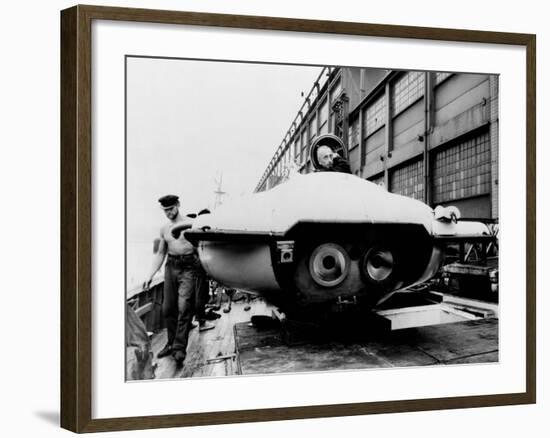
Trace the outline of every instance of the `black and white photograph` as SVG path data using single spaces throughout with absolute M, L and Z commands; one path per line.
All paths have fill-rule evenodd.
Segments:
M 125 57 L 126 207 L 126 381 L 378 369 L 432 366 L 460 366 L 499 362 L 498 236 L 499 224 L 499 75 L 462 72 L 418 71 L 349 66 L 321 66 L 133 56 Z
M 543 2 L 476 1 L 445 5 L 435 0 L 380 2 L 332 1 L 114 0 L 85 2 L 6 2 L 3 15 L 2 162 L 4 335 L 3 436 L 57 437 L 98 432 L 105 438 L 142 436 L 200 438 L 383 436 L 437 438 L 547 436 L 550 380 L 540 377 L 550 362 L 547 315 L 548 257 L 548 151 L 548 46 L 550 30 Z

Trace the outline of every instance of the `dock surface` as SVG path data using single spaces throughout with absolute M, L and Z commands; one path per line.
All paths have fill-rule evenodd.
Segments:
M 156 378 L 160 379 L 282 373 L 416 366 L 498 362 L 498 318 L 489 318 L 382 332 L 373 330 L 368 333 L 355 332 L 347 338 L 340 333 L 337 337 L 322 341 L 302 342 L 295 345 L 287 345 L 279 327 L 259 328 L 252 325 L 249 318 L 254 315 L 271 315 L 271 307 L 259 298 L 251 302 L 252 310 L 244 311 L 245 303 L 233 303 L 231 313 L 218 312 L 222 317 L 213 321 L 215 329 L 201 332 L 196 328 L 191 331 L 186 359 L 182 368 L 177 368 L 171 356 L 156 360 L 156 355 L 166 343 L 166 331 L 162 331 L 153 336 L 152 347 L 157 364 Z
M 498 362 L 498 319 L 491 318 L 392 331 L 381 335 L 370 335 L 364 340 L 349 342 L 342 340 L 327 342 L 315 342 L 289 346 L 284 344 L 277 335 L 278 330 L 272 329 L 263 331 L 242 323 L 235 325 L 239 361 L 242 374 L 259 374 L 377 368 Z

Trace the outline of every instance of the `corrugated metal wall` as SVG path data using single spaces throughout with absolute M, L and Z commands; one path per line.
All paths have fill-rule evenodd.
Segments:
M 352 172 L 356 175 L 387 186 L 390 191 L 422 200 L 434 206 L 452 204 L 459 206 L 464 217 L 479 217 L 498 218 L 498 75 L 437 72 L 406 72 L 360 68 L 340 68 L 332 71 L 328 87 L 312 105 L 317 119 L 305 120 L 296 129 L 296 155 L 303 163 L 315 132 L 312 126 L 318 125 L 318 134 L 333 132 L 336 124 L 332 105 L 342 98 L 347 104 L 345 142 L 348 146 L 348 156 Z M 302 173 L 312 171 L 311 165 L 305 161 Z

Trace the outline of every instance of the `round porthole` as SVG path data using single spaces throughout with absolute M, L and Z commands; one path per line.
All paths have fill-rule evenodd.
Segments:
M 326 243 L 319 246 L 312 252 L 309 263 L 309 269 L 312 279 L 318 284 L 325 287 L 334 287 L 342 283 L 349 273 L 350 265 L 350 260 L 348 255 L 344 248 L 337 244 L 331 243 Z
M 392 281 L 392 275 L 395 270 L 395 259 L 394 255 L 390 250 L 383 248 L 373 247 L 365 254 L 362 265 L 363 274 L 368 281 L 380 285 L 385 285 Z

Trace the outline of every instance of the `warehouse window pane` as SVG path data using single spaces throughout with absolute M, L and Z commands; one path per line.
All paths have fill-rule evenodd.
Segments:
M 309 144 L 308 137 L 308 133 L 307 128 L 302 131 L 301 140 L 301 150 L 302 148 L 301 155 L 303 161 L 307 160 L 308 156 L 308 148 Z
M 432 183 L 433 199 L 434 204 L 470 197 L 488 194 L 491 188 L 490 149 L 489 132 L 468 140 L 436 153 L 434 158 Z
M 294 143 L 294 153 L 295 161 L 298 163 L 302 162 L 301 161 L 300 154 L 301 150 L 300 152 L 299 138 L 296 138 L 295 142 Z
M 331 100 L 332 104 L 338 98 L 340 94 L 342 89 L 340 80 L 338 80 L 333 86 L 330 91 Z
M 435 85 L 437 85 L 442 82 L 446 79 L 452 75 L 452 73 L 436 72 L 435 77 Z
M 383 186 L 384 186 L 384 173 L 380 173 L 380 174 L 368 178 L 368 180 L 378 185 Z
M 392 97 L 393 115 L 396 115 L 423 96 L 424 92 L 424 72 L 408 72 L 395 82 L 392 87 Z
M 382 95 L 367 107 L 365 114 L 365 136 L 367 137 L 380 128 L 385 122 L 386 106 L 386 102 L 385 95 Z
M 311 118 L 309 124 L 309 138 L 310 140 L 314 138 L 317 134 L 317 120 L 315 116 Z
M 359 117 L 357 117 L 354 121 L 350 123 L 349 127 L 348 136 L 348 143 L 350 147 L 350 149 L 358 145 L 360 136 L 359 135 Z
M 423 160 L 418 160 L 414 162 L 403 166 L 394 170 L 390 173 L 390 184 L 391 192 L 402 195 L 411 197 L 419 200 L 423 200 L 424 185 L 423 178 Z
M 319 118 L 320 134 L 327 133 L 328 131 L 328 102 L 326 98 L 325 98 L 324 102 L 321 104 L 319 112 Z

